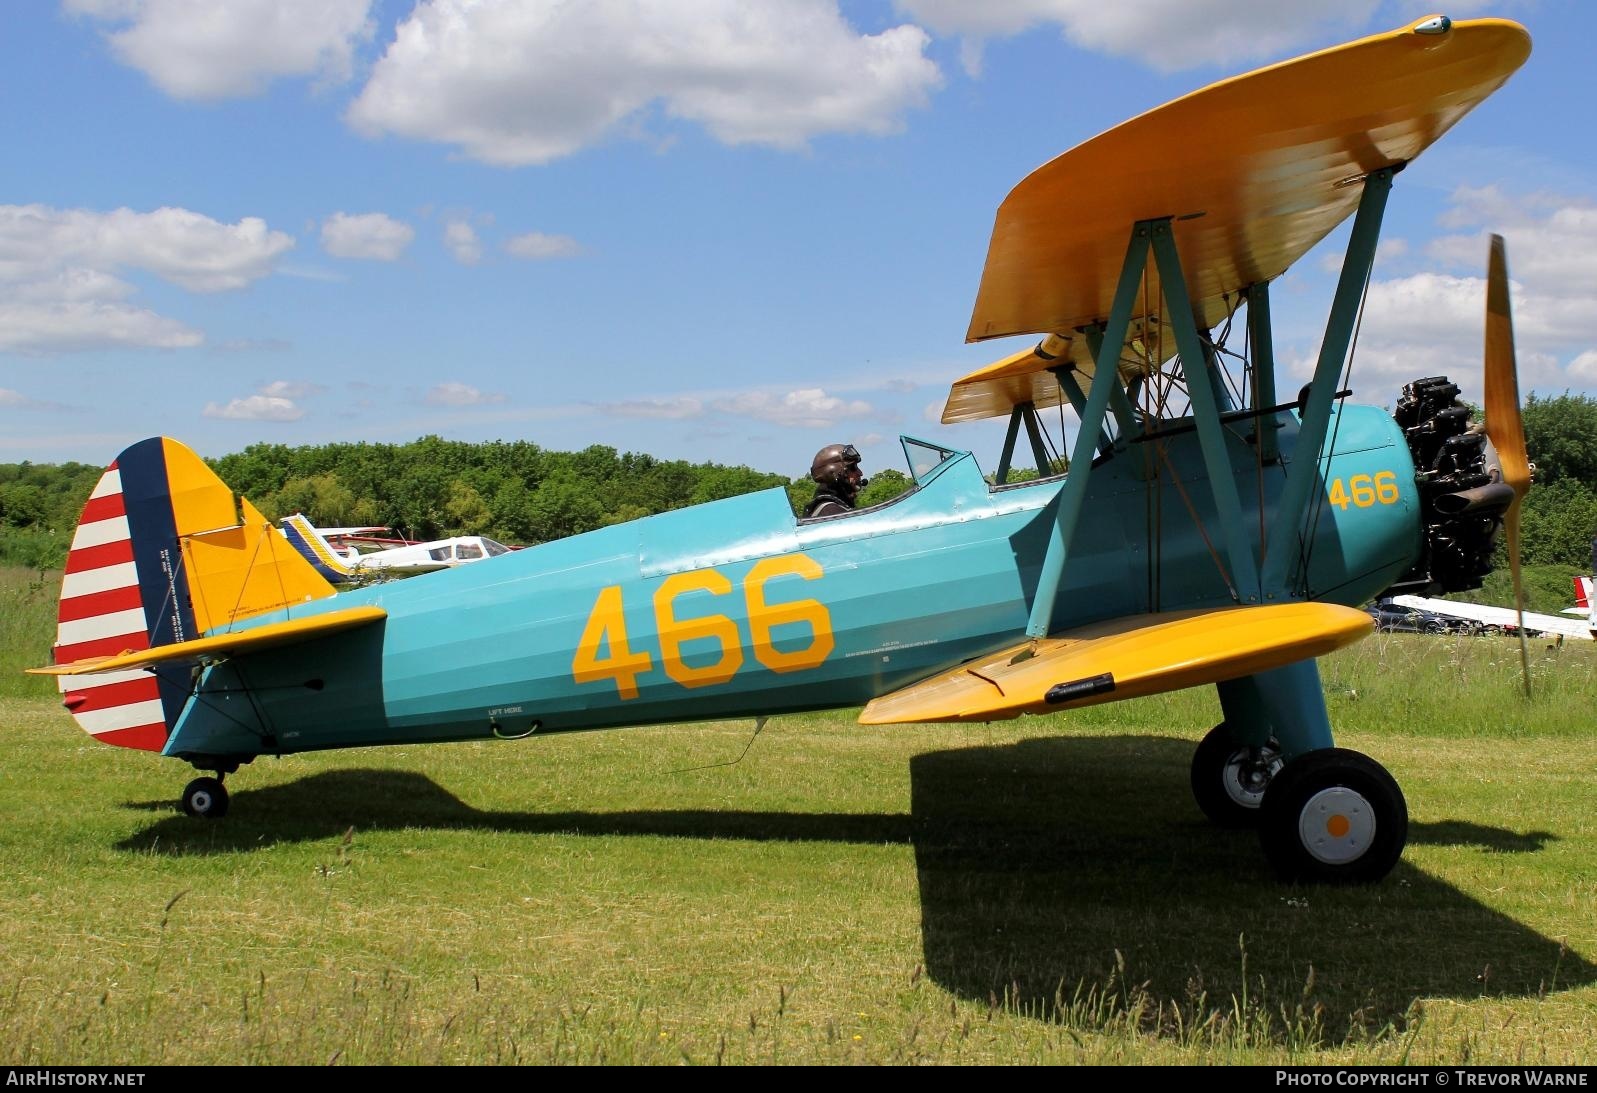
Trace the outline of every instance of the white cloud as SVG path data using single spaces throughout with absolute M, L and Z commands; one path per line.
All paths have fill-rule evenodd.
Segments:
M 381 213 L 349 214 L 339 211 L 324 220 L 321 229 L 321 242 L 324 250 L 335 257 L 389 261 L 397 260 L 414 239 L 415 231 L 409 225 Z
M 459 263 L 473 266 L 481 260 L 483 249 L 476 232 L 469 223 L 463 220 L 452 220 L 445 225 L 445 244 Z
M 865 417 L 875 412 L 870 404 L 861 400 L 849 400 L 827 395 L 822 388 L 796 390 L 779 395 L 769 392 L 747 392 L 716 400 L 713 404 L 714 409 L 742 417 L 750 417 L 779 425 L 798 427 L 827 427 L 841 420 Z
M 348 278 L 345 272 L 311 266 L 291 265 L 285 262 L 281 264 L 276 268 L 275 272 L 281 275 L 299 279 L 330 283 L 346 283 Z
M 723 143 L 799 148 L 816 135 L 835 132 L 888 133 L 942 81 L 940 71 L 924 54 L 930 38 L 911 24 L 861 36 L 844 21 L 834 0 L 556 0 L 536 5 L 468 0 L 422 0 L 403 23 L 346 117 L 357 129 L 372 135 L 387 133 L 456 145 L 472 158 L 506 167 L 545 163 L 595 143 L 656 104 L 666 116 L 700 124 Z
M 341 82 L 349 77 L 354 44 L 370 36 L 369 0 L 161 0 L 63 0 L 67 11 L 121 28 L 106 31 L 106 37 L 119 59 L 142 72 L 167 94 L 178 99 L 206 100 L 260 94 L 274 78 L 313 76 L 325 82 Z
M 31 400 L 16 391 L 10 389 L 0 388 L 0 407 L 7 407 L 14 408 L 25 407 L 31 404 Z
M 294 245 L 291 236 L 270 229 L 257 217 L 226 224 L 186 209 L 164 208 L 142 213 L 125 208 L 104 212 L 33 205 L 0 205 L 0 349 L 33 352 L 71 351 L 110 347 L 186 348 L 201 344 L 204 335 L 183 323 L 128 302 L 136 288 L 117 274 L 125 270 L 143 270 L 196 293 L 238 289 L 273 272 L 278 257 Z
M 1377 268 L 1382 262 L 1391 261 L 1396 261 L 1406 256 L 1409 251 L 1409 242 L 1403 237 L 1392 237 L 1380 240 L 1377 246 L 1376 260 Z
M 92 350 L 113 347 L 134 347 L 170 349 L 189 348 L 202 344 L 204 335 L 178 321 L 155 314 L 149 310 L 118 303 L 102 301 L 59 300 L 52 302 L 14 301 L 0 303 L 0 351 L 40 353 Z
M 1597 297 L 1597 202 L 1546 193 L 1507 195 L 1495 186 L 1477 189 L 1461 188 L 1452 195 L 1452 203 L 1442 222 L 1447 227 L 1478 230 L 1444 237 L 1431 244 L 1427 253 L 1457 268 L 1483 272 L 1486 260 L 1488 233 L 1495 232 L 1506 237 L 1510 271 L 1517 279 L 1563 296 Z
M 501 393 L 488 393 L 466 384 L 458 382 L 446 382 L 437 385 L 427 392 L 425 400 L 428 405 L 439 406 L 458 407 L 499 404 L 507 401 L 507 396 Z
M 1586 386 L 1597 387 L 1597 349 L 1589 349 L 1576 356 L 1570 363 L 1567 370 L 1571 378 L 1576 379 Z
M 1408 254 L 1410 249 L 1408 241 L 1402 237 L 1382 238 L 1378 241 L 1375 267 L 1377 271 L 1390 264 L 1401 260 Z M 1343 251 L 1334 247 L 1323 248 L 1317 263 L 1322 271 L 1333 274 L 1339 274 L 1345 262 L 1345 255 Z
M 203 412 L 204 417 L 240 420 L 289 422 L 297 420 L 303 416 L 304 411 L 291 399 L 260 394 L 232 400 L 223 407 L 213 402 L 207 404 Z
M 293 343 L 286 339 L 267 337 L 269 338 L 240 338 L 230 339 L 214 344 L 213 348 L 217 351 L 231 353 L 285 352 L 293 349 Z
M 300 399 L 325 392 L 326 388 L 317 384 L 301 381 L 276 380 L 258 389 L 260 394 L 269 397 L 291 399 Z
M 290 422 L 300 419 L 306 411 L 298 404 L 301 399 L 324 392 L 326 388 L 316 384 L 300 381 L 277 380 L 261 385 L 253 395 L 231 400 L 226 404 L 208 403 L 203 412 L 206 417 L 239 420 Z
M 576 240 L 568 236 L 531 232 L 508 239 L 503 248 L 514 257 L 537 260 L 570 257 L 581 253 L 581 247 Z
M 699 417 L 704 413 L 704 404 L 700 399 L 685 396 L 646 399 L 598 404 L 597 408 L 602 412 L 613 416 L 675 420 Z
M 291 236 L 268 228 L 263 220 L 250 216 L 230 225 L 186 209 L 166 207 L 145 213 L 123 208 L 104 213 L 81 209 L 60 209 L 34 204 L 0 206 L 0 279 L 32 281 L 70 267 L 103 272 L 119 268 L 143 269 L 194 292 L 211 292 L 241 288 L 271 272 L 276 259 L 295 245 Z
M 1379 0 L 1139 0 L 1135 3 L 1113 3 L 1100 0 L 931 0 L 896 0 L 896 8 L 943 34 L 963 35 L 962 61 L 968 72 L 979 72 L 981 40 L 1011 35 L 1042 25 L 1057 25 L 1066 39 L 1078 48 L 1137 58 L 1162 71 L 1270 57 L 1310 42 L 1325 30 L 1361 27 L 1379 5 Z
M 1440 219 L 1445 226 L 1463 231 L 1436 239 L 1425 248 L 1425 256 L 1435 268 L 1403 277 L 1372 282 L 1364 315 L 1354 373 L 1393 386 L 1422 376 L 1444 374 L 1459 382 L 1466 398 L 1480 399 L 1488 231 L 1506 236 L 1521 391 L 1597 386 L 1597 317 L 1589 301 L 1597 297 L 1597 203 L 1550 194 L 1510 195 L 1496 188 L 1458 190 Z M 1296 362 L 1293 374 L 1307 376 L 1309 362 Z

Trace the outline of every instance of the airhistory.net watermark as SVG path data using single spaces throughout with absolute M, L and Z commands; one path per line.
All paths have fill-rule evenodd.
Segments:
M 139 1087 L 144 1085 L 146 1072 L 142 1070 L 126 1070 L 106 1068 L 5 1067 L 4 1087 Z

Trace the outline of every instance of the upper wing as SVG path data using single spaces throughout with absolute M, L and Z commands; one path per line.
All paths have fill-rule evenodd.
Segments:
M 1216 83 L 1123 123 L 1052 160 L 1022 180 L 1000 205 L 967 337 L 969 342 L 1024 333 L 1060 335 L 1046 359 L 1024 352 L 971 374 L 954 384 L 942 420 L 947 423 L 1007 413 L 1017 400 L 1048 406 L 1058 401 L 1058 387 L 1045 370 L 1065 360 L 1092 367 L 1081 329 L 1107 319 L 1133 224 L 1169 217 L 1200 329 L 1210 329 L 1234 309 L 1240 289 L 1277 277 L 1356 209 L 1366 173 L 1412 160 L 1507 80 L 1529 55 L 1529 35 L 1517 23 L 1489 19 L 1454 22 L 1443 34 L 1404 28 L 1308 55 Z M 1128 339 L 1143 343 L 1139 355 L 1155 367 L 1174 353 L 1156 270 L 1150 269 L 1141 302 L 1133 309 Z
M 1327 603 L 1291 603 L 1131 616 L 1088 625 L 968 663 L 872 701 L 858 718 L 863 724 L 997 720 L 1136 697 L 1242 677 L 1327 653 L 1371 634 L 1374 621 L 1363 611 Z

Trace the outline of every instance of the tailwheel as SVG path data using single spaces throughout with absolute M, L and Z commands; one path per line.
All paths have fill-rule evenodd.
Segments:
M 1261 748 L 1235 743 L 1226 724 L 1222 722 L 1209 732 L 1194 752 L 1191 768 L 1191 785 L 1196 804 L 1212 822 L 1223 828 L 1250 828 L 1259 825 L 1259 811 L 1266 789 L 1283 766 L 1279 745 L 1272 739 Z
M 190 782 L 182 792 L 181 806 L 184 813 L 192 817 L 211 819 L 219 819 L 227 814 L 229 802 L 229 795 L 220 778 L 200 777 Z
M 1385 876 L 1396 863 L 1406 842 L 1408 819 L 1405 799 L 1394 778 L 1378 763 L 1359 752 L 1330 748 L 1309 752 L 1287 764 L 1267 788 L 1259 812 L 1261 845 L 1268 860 L 1283 880 L 1354 884 L 1375 882 Z

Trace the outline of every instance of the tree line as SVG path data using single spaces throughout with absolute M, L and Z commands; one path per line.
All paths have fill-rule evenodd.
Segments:
M 259 444 L 207 462 L 225 483 L 251 500 L 271 521 L 301 511 L 319 526 L 385 526 L 408 538 L 426 540 L 461 534 L 484 535 L 514 545 L 532 545 L 665 511 L 774 487 L 784 488 L 797 512 L 814 496 L 814 482 L 738 466 L 668 460 L 598 445 L 575 452 L 551 451 L 527 441 L 468 443 L 427 436 L 406 444 L 355 443 L 297 446 Z M 61 565 L 82 507 L 104 468 L 79 463 L 41 464 L 0 464 L 0 562 L 44 569 Z M 873 504 L 896 495 L 910 484 L 902 472 L 888 471 L 875 476 L 861 503 Z
M 533 545 L 660 512 L 772 487 L 785 488 L 796 512 L 801 511 L 816 489 L 806 475 L 793 478 L 740 466 L 668 460 L 598 445 L 575 452 L 551 451 L 527 441 L 469 443 L 428 436 L 406 444 L 350 443 L 298 446 L 260 443 L 208 463 L 234 490 L 247 496 L 271 520 L 300 511 L 321 526 L 382 525 L 420 541 L 457 534 L 483 534 L 513 545 Z M 1537 472 L 1522 513 L 1524 562 L 1589 567 L 1597 522 L 1597 399 L 1584 395 L 1539 396 L 1533 393 L 1523 405 L 1527 446 Z M 78 463 L 40 464 L 0 464 L 0 562 L 45 570 L 61 565 L 81 508 L 104 468 Z M 903 472 L 874 469 L 862 506 L 889 500 L 911 485 Z

